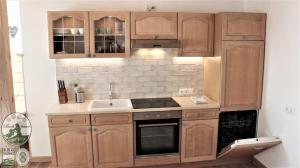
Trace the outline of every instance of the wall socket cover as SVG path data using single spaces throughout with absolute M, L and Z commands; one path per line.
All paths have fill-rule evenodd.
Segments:
M 180 88 L 178 93 L 180 94 L 178 95 L 192 95 L 194 92 L 194 88 Z

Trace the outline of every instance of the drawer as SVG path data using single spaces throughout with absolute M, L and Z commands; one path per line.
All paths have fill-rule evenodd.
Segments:
M 196 110 L 183 110 L 183 117 L 182 115 L 184 121 L 185 120 L 192 120 L 207 119 L 211 119 L 218 118 L 219 116 L 219 109 L 198 109 Z
M 61 126 L 77 126 L 90 125 L 90 115 L 67 115 L 65 116 L 49 116 L 48 118 L 48 122 L 50 127 Z
M 91 119 L 92 125 L 105 125 L 122 124 L 127 124 L 132 123 L 132 113 L 111 113 L 107 114 L 96 114 L 91 116 Z

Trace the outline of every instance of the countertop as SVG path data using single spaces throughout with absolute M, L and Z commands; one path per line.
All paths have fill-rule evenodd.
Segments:
M 191 101 L 190 97 L 171 97 L 182 107 L 176 107 L 158 108 L 138 109 L 127 108 L 123 108 L 108 110 L 88 111 L 89 104 L 93 101 L 91 100 L 87 100 L 83 103 L 73 103 L 61 104 L 57 104 L 52 107 L 51 111 L 46 114 L 47 115 L 67 115 L 88 114 L 110 113 L 131 112 L 139 112 L 160 111 L 180 110 L 197 109 L 205 109 L 216 108 L 220 108 L 220 104 L 206 97 L 207 103 L 208 104 L 196 104 Z

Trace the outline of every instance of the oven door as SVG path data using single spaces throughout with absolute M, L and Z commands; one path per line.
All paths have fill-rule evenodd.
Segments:
M 136 156 L 147 155 L 158 154 L 162 154 L 179 153 L 179 147 L 180 123 L 180 119 L 160 119 L 158 120 L 146 120 L 136 121 L 135 124 L 136 146 Z

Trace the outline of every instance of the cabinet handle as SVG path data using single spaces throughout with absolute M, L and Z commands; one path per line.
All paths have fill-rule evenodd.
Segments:
M 97 128 L 93 128 L 93 131 L 98 131 L 98 129 Z
M 69 123 L 73 123 L 73 120 L 68 120 Z

